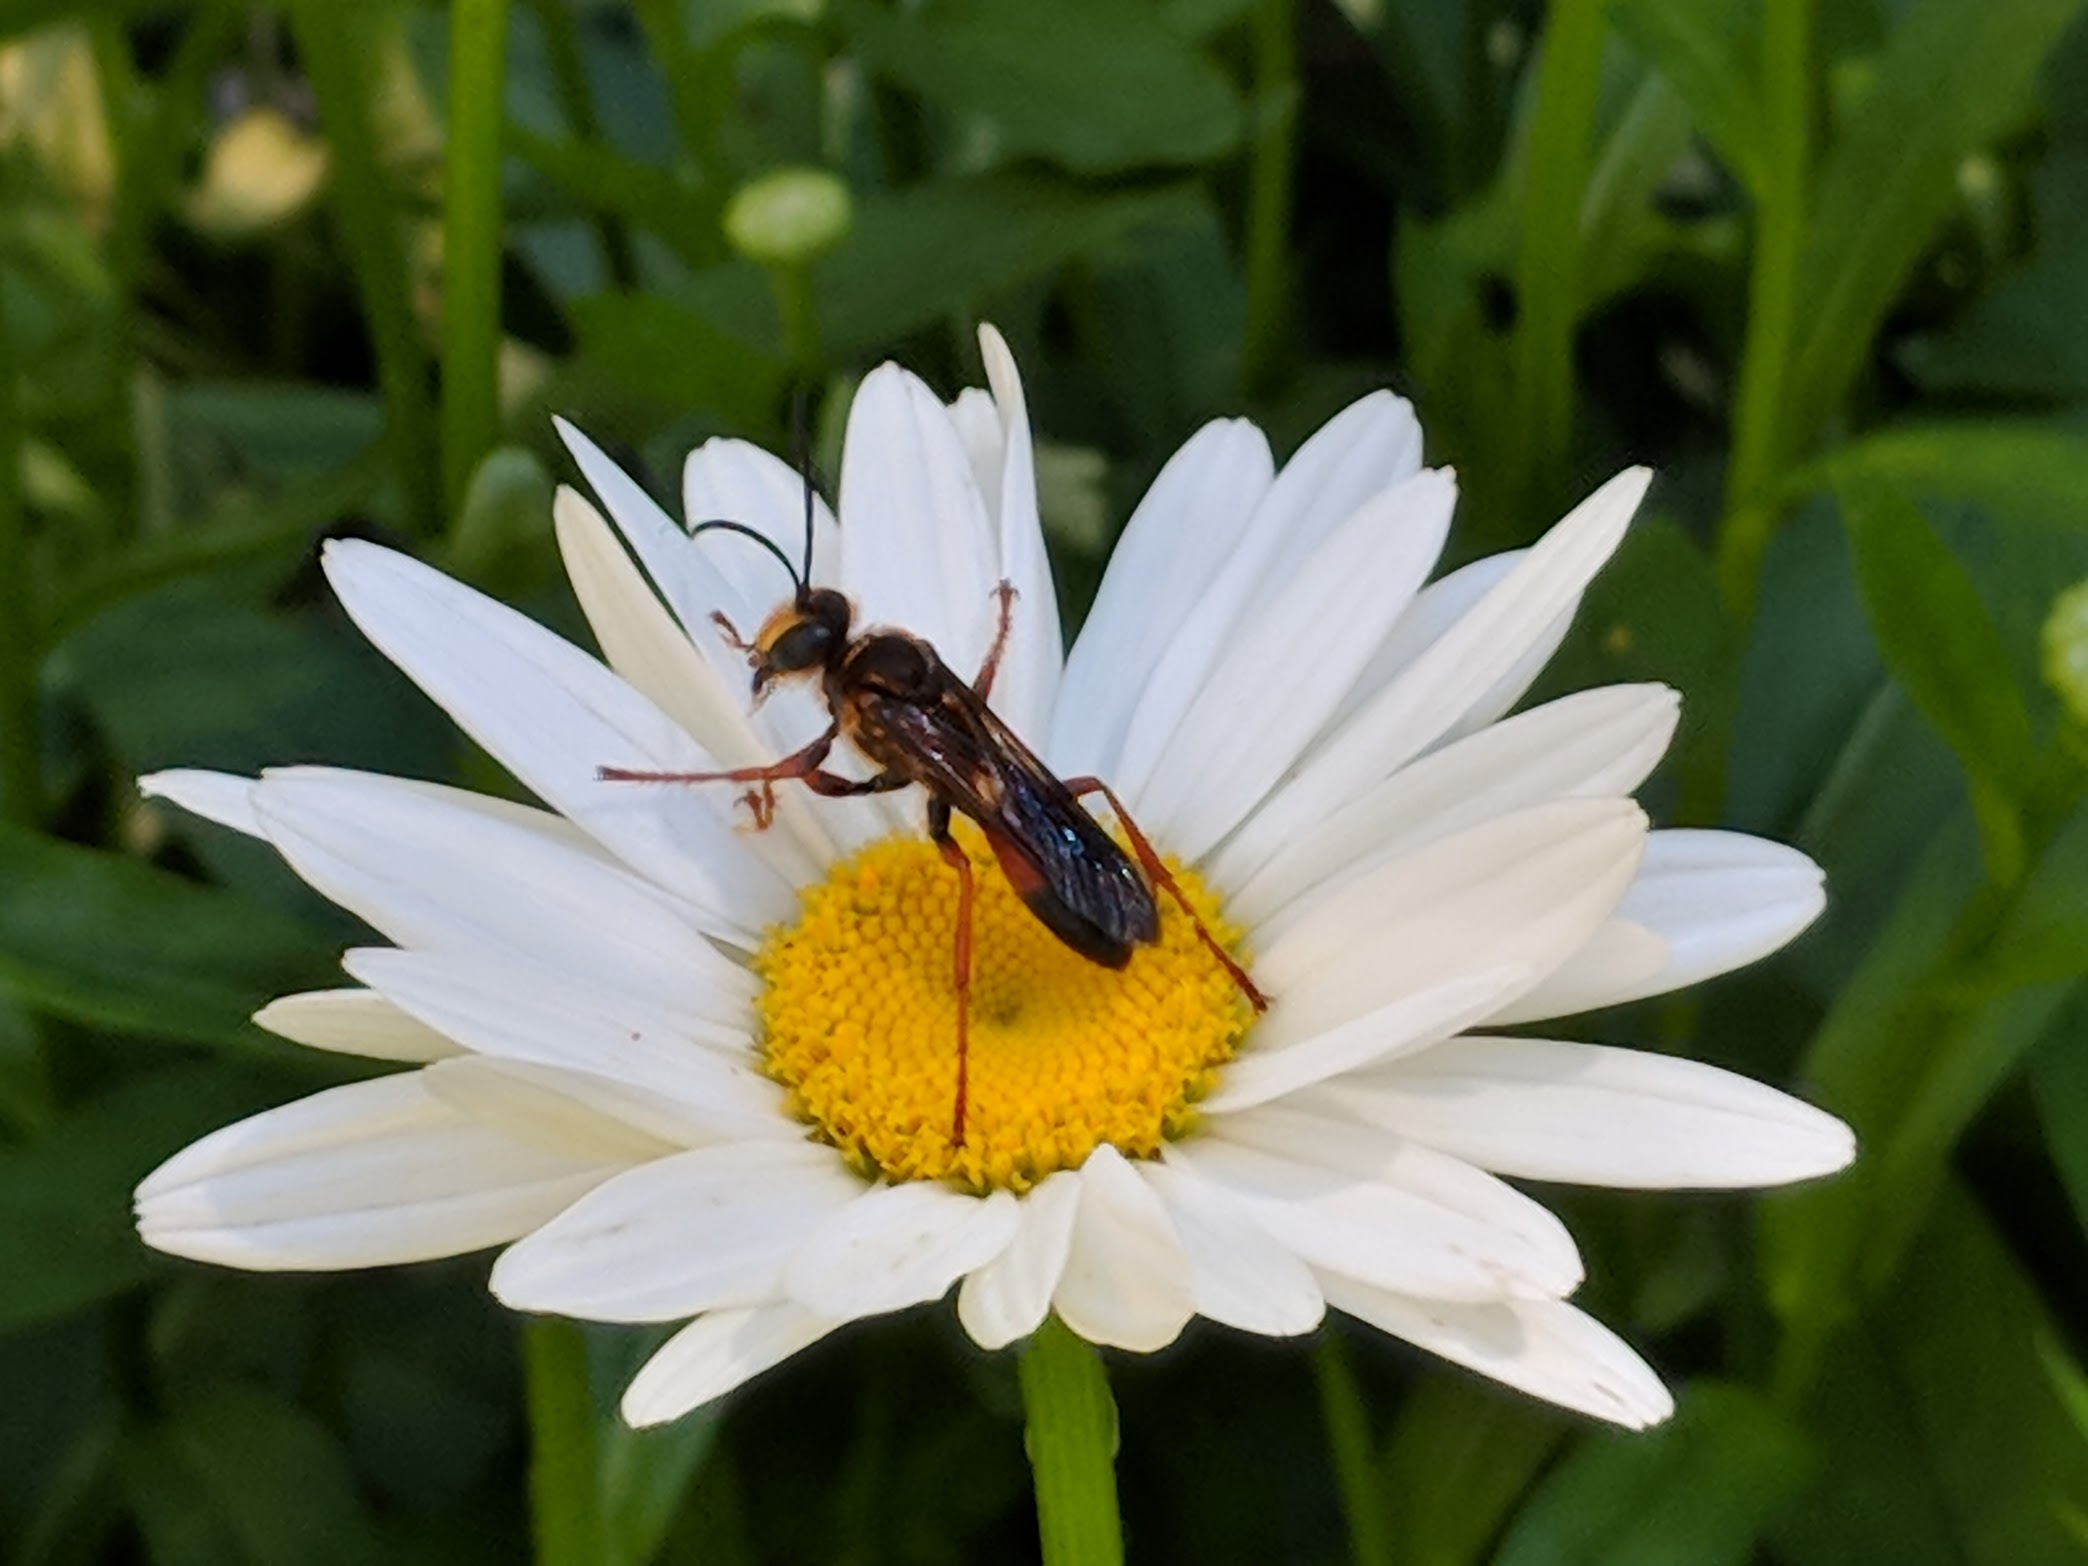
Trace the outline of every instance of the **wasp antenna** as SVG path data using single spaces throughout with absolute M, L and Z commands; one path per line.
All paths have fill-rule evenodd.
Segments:
M 803 565 L 798 577 L 800 603 L 808 597 L 813 563 L 815 498 L 808 405 L 808 388 L 801 385 L 793 392 L 792 407 L 793 440 L 797 449 L 802 485 L 803 507 Z
M 785 552 L 769 537 L 744 523 L 726 519 L 714 519 L 700 522 L 689 529 L 691 539 L 707 531 L 718 530 L 733 532 L 754 541 L 778 560 L 792 581 L 795 596 L 801 603 L 809 591 L 805 577 L 801 576 Z

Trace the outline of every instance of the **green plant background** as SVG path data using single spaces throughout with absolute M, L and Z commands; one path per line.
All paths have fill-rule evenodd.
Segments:
M 1648 797 L 1664 822 L 1724 823 L 1797 842 L 1829 869 L 1829 914 L 1786 954 L 1686 997 L 1588 1020 L 1585 1035 L 1683 1051 L 1800 1088 L 1857 1125 L 1865 1153 L 1847 1177 L 1773 1198 L 1554 1193 L 1590 1256 L 1588 1299 L 1679 1387 L 1679 1416 L 1655 1435 L 1619 1436 L 1334 1323 L 1313 1343 L 1269 1343 L 1202 1328 L 1159 1357 L 1113 1360 L 1129 1548 L 1138 1561 L 2036 1566 L 2088 1558 L 2088 1037 L 2088 742 L 2047 679 L 2039 635 L 2054 597 L 2088 572 L 2088 26 L 2069 0 L 715 0 L 204 3 L 6 0 L 0 40 L 0 1561 L 556 1563 L 1024 1560 L 1036 1551 L 1013 1365 L 970 1349 L 943 1310 L 861 1326 L 670 1430 L 634 1436 L 608 1414 L 643 1335 L 512 1320 L 484 1297 L 484 1258 L 343 1277 L 238 1276 L 156 1258 L 129 1231 L 129 1187 L 184 1140 L 356 1069 L 276 1043 L 245 1020 L 271 994 L 328 983 L 352 929 L 249 842 L 142 806 L 129 780 L 151 767 L 323 761 L 507 787 L 348 627 L 317 582 L 316 541 L 343 530 L 395 541 L 577 633 L 547 525 L 559 410 L 662 479 L 709 433 L 788 444 L 788 384 L 814 376 L 828 471 L 852 378 L 891 354 L 949 391 L 977 376 L 971 326 L 994 319 L 1016 346 L 1041 437 L 1045 517 L 1076 619 L 1122 517 L 1169 451 L 1208 416 L 1248 412 L 1286 449 L 1353 394 L 1387 383 L 1417 399 L 1434 459 L 1460 469 L 1460 556 L 1520 544 L 1626 461 L 1662 469 L 1647 512 L 1591 595 L 1546 687 L 1662 678 L 1686 693 L 1686 727 Z M 744 181 L 781 165 L 824 165 L 855 193 L 848 238 L 795 279 L 734 259 L 719 216 Z M 239 171 L 210 159 L 257 112 L 281 135 Z

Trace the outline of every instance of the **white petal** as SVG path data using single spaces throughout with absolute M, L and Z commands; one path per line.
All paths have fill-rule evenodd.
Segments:
M 616 1080 L 583 1071 L 481 1055 L 467 1055 L 432 1063 L 420 1079 L 431 1094 L 472 1121 L 491 1126 L 527 1143 L 621 1165 L 641 1163 L 686 1149 L 698 1133 L 685 1112 L 653 1095 Z
M 542 812 L 484 811 L 474 795 L 432 785 L 322 767 L 266 773 L 256 791 L 256 811 L 270 839 L 305 881 L 403 947 L 506 959 L 553 976 L 560 974 L 729 1025 L 744 1019 L 754 986 L 746 970 L 721 955 L 677 902 L 641 878 L 572 841 L 563 822 Z
M 844 448 L 841 490 L 841 583 L 858 609 L 860 625 L 891 625 L 927 639 L 959 678 L 972 679 L 990 644 L 997 613 L 994 590 L 1000 578 L 998 547 L 966 453 L 944 407 L 918 378 L 888 363 L 864 378 L 852 405 Z
M 843 1323 L 816 1316 L 788 1302 L 747 1309 L 720 1310 L 699 1318 L 670 1338 L 639 1371 L 622 1398 L 620 1410 L 625 1421 L 636 1428 L 666 1423 L 723 1395 L 832 1332 Z
M 615 1177 L 546 1225 L 509 1248 L 494 1266 L 490 1287 L 510 1307 L 602 1321 L 636 1322 L 680 1319 L 718 1308 L 756 1305 L 780 1296 L 783 1268 L 806 1234 L 860 1193 L 863 1184 L 846 1170 L 833 1150 L 806 1143 L 771 1142 L 703 1148 L 660 1159 Z
M 1586 943 L 1544 978 L 1489 1013 L 1484 1020 L 1497 1025 L 1574 1015 L 1610 1004 L 1612 998 L 1637 993 L 1666 968 L 1671 957 L 1667 940 L 1634 921 L 1613 917 L 1597 927 Z
M 1117 1150 L 1105 1143 L 1091 1153 L 1079 1173 L 1082 1191 L 1066 1266 L 1052 1301 L 1056 1312 L 1074 1332 L 1092 1343 L 1148 1353 L 1171 1344 L 1195 1313 L 1190 1263 L 1158 1194 L 1142 1180 Z
M 1270 1101 L 1391 1054 L 1406 1052 L 1454 1033 L 1496 1010 L 1502 996 L 1525 988 L 1533 970 L 1524 963 L 1451 974 L 1412 993 L 1400 995 L 1379 1008 L 1291 1044 L 1266 1045 L 1253 1038 L 1240 1057 L 1224 1069 L 1220 1087 L 1198 1106 L 1204 1114 L 1227 1114 Z
M 871 1188 L 811 1231 L 785 1271 L 783 1288 L 800 1305 L 829 1317 L 850 1318 L 879 1314 L 940 1298 L 959 1277 L 991 1261 L 1008 1247 L 1020 1226 L 1017 1198 L 1003 1189 L 979 1198 L 926 1181 Z
M 327 1270 L 390 1264 L 460 1254 L 510 1240 L 552 1217 L 620 1167 L 535 1146 L 465 1118 L 429 1092 L 416 1071 L 335 1088 L 220 1129 L 175 1155 L 145 1180 L 136 1192 L 139 1231 L 146 1243 L 171 1254 L 257 1270 Z
M 562 419 L 554 418 L 554 427 L 607 512 L 668 604 L 694 638 L 715 609 L 736 617 L 750 618 L 783 595 L 774 591 L 774 581 L 766 595 L 750 602 L 722 570 L 714 553 L 696 547 L 683 526 L 668 515 L 646 491 L 582 433 Z M 708 651 L 723 654 L 722 642 Z
M 1313 888 L 1330 888 L 1433 841 L 1526 808 L 1560 799 L 1622 797 L 1633 793 L 1658 764 L 1681 712 L 1678 694 L 1663 685 L 1606 686 L 1572 694 L 1495 724 L 1413 761 L 1318 822 L 1250 877 L 1230 844 L 1220 847 L 1207 866 L 1214 881 L 1239 888 L 1227 898 L 1227 915 L 1252 929 Z
M 1645 835 L 1645 816 L 1629 801 L 1581 799 L 1538 807 L 1433 844 L 1321 896 L 1300 900 L 1256 937 L 1267 942 L 1255 965 L 1256 979 L 1274 1000 L 1253 1036 L 1257 1049 L 1297 1043 L 1455 975 L 1512 966 L 1545 973 L 1582 945 L 1616 905 L 1638 862 Z
M 380 994 L 363 988 L 296 993 L 271 1001 L 252 1017 L 256 1024 L 293 1042 L 332 1052 L 384 1060 L 423 1063 L 462 1054 L 462 1047 L 409 1016 Z
M 1169 460 L 1135 510 L 1110 558 L 1092 608 L 1067 663 L 1054 713 L 1048 757 L 1063 775 L 1093 774 L 1116 779 L 1121 745 L 1152 672 L 1228 558 L 1275 476 L 1266 438 L 1246 420 L 1219 420 L 1206 424 Z
M 768 538 L 802 571 L 806 544 L 805 516 L 807 487 L 805 475 L 765 449 L 742 440 L 716 437 L 703 443 L 688 454 L 682 475 L 685 522 L 690 528 L 708 520 L 736 520 Z M 739 599 L 756 618 L 786 598 L 790 590 L 782 572 L 765 552 L 752 547 L 719 551 L 710 564 L 735 587 Z M 839 535 L 831 509 L 814 488 L 812 492 L 811 581 L 824 586 L 839 579 Z
M 1015 1238 L 999 1256 L 965 1276 L 959 1292 L 957 1315 L 968 1333 L 981 1347 L 992 1351 L 1031 1334 L 1042 1322 L 1061 1278 L 1070 1247 L 1081 1187 L 1077 1173 L 1062 1170 L 1046 1178 L 1020 1199 L 1021 1226 Z
M 1779 1184 L 1833 1173 L 1855 1157 L 1854 1134 L 1840 1120 L 1771 1087 L 1699 1062 L 1613 1047 L 1517 1038 L 1456 1038 L 1392 1064 L 1326 1084 L 1301 1100 L 1333 1109 L 1505 1175 L 1616 1188 L 1734 1188 Z
M 1448 472 L 1429 469 L 1365 500 L 1299 564 L 1285 586 L 1251 605 L 1211 668 L 1204 688 L 1189 704 L 1139 796 L 1140 821 L 1185 859 L 1196 860 L 1231 829 L 1295 763 L 1332 715 L 1340 698 L 1433 566 L 1447 535 L 1457 491 Z
M 1564 1297 L 1577 1287 L 1584 1273 L 1572 1238 L 1548 1209 L 1465 1162 L 1372 1127 L 1285 1106 L 1265 1106 L 1212 1124 L 1208 1134 L 1170 1149 L 1167 1158 L 1227 1188 L 1263 1227 L 1307 1262 L 1386 1287 L 1441 1298 Z
M 1257 1225 L 1223 1188 L 1204 1182 L 1182 1169 L 1159 1163 L 1140 1164 L 1139 1174 L 1161 1196 L 1190 1266 L 1193 1303 L 1197 1314 L 1241 1330 L 1272 1336 L 1292 1336 L 1313 1330 L 1324 1316 L 1324 1299 L 1309 1267 Z
M 1017 589 L 1008 643 L 991 694 L 992 705 L 1019 734 L 1034 744 L 1044 742 L 1063 663 L 1063 645 L 1055 592 L 1041 528 L 1029 417 L 1019 372 L 1004 339 L 990 324 L 979 327 L 979 342 L 1003 435 L 998 497 L 991 509 L 997 525 L 1000 574 Z
M 333 541 L 324 552 L 328 575 L 344 606 L 363 632 L 517 778 L 633 867 L 689 901 L 717 928 L 751 942 L 765 925 L 787 917 L 794 905 L 788 880 L 762 853 L 771 835 L 736 830 L 732 789 L 607 783 L 596 775 L 602 765 L 669 771 L 714 771 L 717 762 L 658 708 L 600 664 L 524 617 L 399 554 L 356 541 Z
M 1747 965 L 1781 948 L 1818 918 L 1825 904 L 1823 871 L 1797 849 L 1741 833 L 1679 829 L 1651 833 L 1639 873 L 1619 904 L 1615 917 L 1643 924 L 1667 941 L 1669 963 L 1642 987 L 1603 998 L 1604 1005 L 1668 992 Z
M 754 1071 L 750 1055 L 690 1017 L 662 1012 L 640 1003 L 511 966 L 474 957 L 366 949 L 349 952 L 343 962 L 350 974 L 384 994 L 412 1015 L 478 1053 L 599 1075 L 655 1095 L 683 1116 L 684 1140 L 788 1136 L 793 1124 L 783 1116 L 781 1090 Z
M 1439 580 L 1421 593 L 1349 692 L 1335 721 L 1337 725 L 1372 699 L 1450 629 L 1529 554 L 1528 550 L 1513 550 L 1476 560 Z M 1519 658 L 1473 699 L 1461 717 L 1446 729 L 1436 744 L 1446 744 L 1486 727 L 1515 705 L 1558 650 L 1580 605 L 1577 593 L 1528 642 Z
M 952 424 L 962 444 L 990 520 L 997 526 L 1005 442 L 999 410 L 992 394 L 979 387 L 966 387 L 946 406 Z
M 1645 469 L 1631 469 L 1611 480 L 1558 524 L 1448 630 L 1326 739 L 1298 770 L 1242 828 L 1234 852 L 1236 864 L 1256 869 L 1320 820 L 1441 739 L 1545 638 L 1619 543 L 1651 476 Z
M 1156 663 L 1133 714 L 1113 781 L 1134 804 L 1167 750 L 1181 716 L 1203 688 L 1214 665 L 1253 605 L 1281 592 L 1306 557 L 1363 502 L 1418 470 L 1422 438 L 1409 403 L 1380 391 L 1358 401 L 1315 433 L 1277 475 L 1233 550 Z
M 750 710 L 748 671 L 735 653 L 729 674 L 698 652 L 692 634 L 723 645 L 708 621 L 697 634 L 687 631 L 664 610 L 595 509 L 570 489 L 560 488 L 554 510 L 558 538 L 572 586 L 610 666 L 692 736 L 726 768 L 763 764 L 802 747 L 828 724 L 825 709 L 807 693 L 777 687 L 759 710 Z M 837 840 L 854 846 L 878 832 L 882 818 L 857 800 L 821 799 L 815 807 L 797 788 L 785 787 L 776 794 L 775 826 L 796 838 L 811 862 L 824 865 L 837 856 Z
M 247 835 L 259 837 L 264 835 L 252 811 L 251 794 L 254 780 L 236 775 L 198 769 L 170 769 L 142 776 L 136 782 L 141 794 L 148 799 L 163 799 L 192 814 Z
M 1321 1278 L 1329 1304 L 1410 1343 L 1547 1401 L 1637 1430 L 1662 1422 L 1674 1412 L 1672 1399 L 1655 1374 L 1630 1347 L 1586 1314 L 1563 1302 L 1518 1300 L 1491 1304 L 1460 1304 L 1402 1296 L 1339 1277 Z

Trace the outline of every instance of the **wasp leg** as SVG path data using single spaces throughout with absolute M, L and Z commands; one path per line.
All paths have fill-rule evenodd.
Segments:
M 946 861 L 959 876 L 959 905 L 953 955 L 955 987 L 958 1005 L 957 1044 L 957 1074 L 953 1119 L 952 1146 L 964 1145 L 968 1091 L 968 1036 L 974 884 L 971 860 L 950 833 L 951 807 L 946 801 L 931 798 L 928 809 L 928 832 Z
M 821 764 L 831 749 L 839 728 L 832 727 L 797 752 L 768 764 L 713 772 L 672 772 L 637 770 L 608 766 L 596 767 L 598 781 L 695 784 L 713 782 L 755 783 L 742 797 L 752 813 L 756 830 L 766 830 L 773 820 L 775 782 L 793 779 L 809 780 L 816 776 L 832 776 L 821 771 Z
M 915 780 L 904 774 L 889 771 L 880 773 L 866 779 L 854 779 L 822 770 L 815 770 L 803 775 L 802 781 L 814 792 L 826 797 L 844 797 L 885 793 L 909 786 Z
M 740 634 L 728 616 L 721 610 L 712 610 L 710 618 L 729 647 L 738 652 L 749 653 L 755 650 Z
M 1012 622 L 1012 605 L 1019 595 L 1011 582 L 1003 578 L 996 587 L 995 594 L 998 601 L 996 634 L 972 687 L 982 699 L 988 699 L 1005 649 Z
M 1192 923 L 1202 944 L 1219 962 L 1257 1013 L 1266 1012 L 1269 1001 L 1227 951 L 1220 945 L 1190 903 L 1147 838 L 1113 791 L 1097 777 L 1087 776 L 1064 780 L 1074 797 L 1100 792 L 1115 812 L 1130 839 L 1133 852 L 1149 879 L 1167 892 Z

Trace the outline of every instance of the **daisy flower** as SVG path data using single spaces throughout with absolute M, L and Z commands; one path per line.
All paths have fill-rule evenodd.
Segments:
M 775 559 L 729 534 L 695 540 L 577 430 L 559 429 L 609 520 L 571 489 L 557 497 L 556 535 L 602 660 L 406 556 L 356 541 L 328 545 L 327 577 L 358 627 L 540 801 L 541 809 L 404 779 L 301 766 L 244 778 L 181 770 L 144 779 L 145 791 L 271 843 L 299 875 L 391 943 L 346 953 L 352 987 L 281 998 L 256 1021 L 298 1043 L 417 1067 L 320 1093 L 206 1136 L 152 1173 L 136 1195 L 142 1237 L 165 1252 L 255 1270 L 365 1268 L 502 1246 L 489 1286 L 513 1308 L 606 1322 L 685 1322 L 633 1379 L 621 1406 L 636 1425 L 674 1419 L 850 1322 L 944 1298 L 981 1347 L 1008 1346 L 1055 1316 L 1089 1343 L 1157 1351 L 1197 1316 L 1268 1336 L 1310 1332 L 1330 1307 L 1533 1395 L 1631 1427 L 1665 1418 L 1670 1395 L 1631 1348 L 1570 1303 L 1584 1270 L 1564 1226 L 1509 1179 L 1645 1188 L 1761 1186 L 1826 1174 L 1852 1158 L 1849 1129 L 1799 1100 L 1707 1064 L 1529 1033 L 1527 1025 L 1665 992 L 1756 959 L 1792 938 L 1823 906 L 1819 870 L 1792 849 L 1725 831 L 1654 831 L 1632 798 L 1672 736 L 1678 697 L 1659 685 L 1608 686 L 1515 711 L 1647 489 L 1642 469 L 1608 482 L 1534 545 L 1433 578 L 1456 496 L 1405 401 L 1377 392 L 1337 415 L 1279 469 L 1253 424 L 1214 421 L 1170 460 L 1129 522 L 1079 641 L 1063 655 L 1020 380 L 1003 341 L 981 333 L 990 386 L 948 404 L 890 364 L 863 380 L 848 422 L 837 518 L 815 505 L 812 574 L 854 602 L 858 624 L 905 627 L 968 678 L 993 640 L 1001 581 L 1018 593 L 992 705 L 1058 774 L 1106 778 L 1272 1004 L 1259 1018 L 1167 898 L 1157 939 L 1119 972 L 1077 957 L 1020 904 L 979 840 L 967 1132 L 953 1140 L 955 876 L 925 836 L 921 791 L 831 800 L 783 783 L 769 827 L 755 830 L 735 788 L 609 782 L 598 768 L 708 771 L 774 760 L 819 733 L 827 714 L 805 689 L 750 707 L 746 661 L 713 616 L 750 628 L 785 594 Z M 755 446 L 713 439 L 686 461 L 684 517 L 737 519 L 799 556 L 801 479 Z

